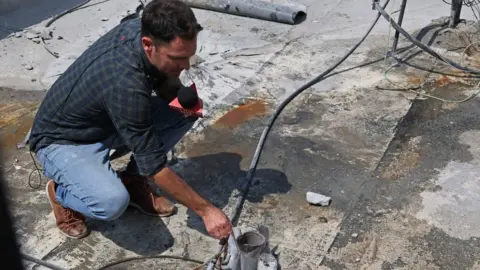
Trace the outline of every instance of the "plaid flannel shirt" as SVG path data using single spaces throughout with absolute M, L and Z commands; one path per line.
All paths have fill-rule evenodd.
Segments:
M 82 54 L 56 81 L 46 95 L 35 117 L 29 142 L 31 148 L 34 152 L 50 144 L 87 144 L 99 142 L 118 133 L 126 145 L 133 153 L 141 175 L 152 175 L 161 170 L 166 164 L 166 153 L 163 143 L 154 131 L 151 104 L 152 90 L 166 79 L 148 60 L 141 44 L 141 23 L 139 18 L 121 23 L 99 39 Z

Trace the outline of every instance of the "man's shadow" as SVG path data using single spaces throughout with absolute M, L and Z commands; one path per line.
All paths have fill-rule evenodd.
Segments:
M 240 181 L 246 176 L 246 172 L 240 168 L 241 155 L 234 153 L 221 153 L 190 158 L 186 160 L 181 160 L 176 164 L 172 166 L 195 191 L 221 209 L 226 206 L 234 190 L 241 187 Z M 133 209 L 129 208 L 119 219 L 111 222 L 90 221 L 88 225 L 92 230 L 97 231 L 120 247 L 140 255 L 147 256 L 163 253 L 174 245 L 174 239 L 181 239 L 181 235 L 177 233 L 173 236 L 166 226 L 167 219 L 156 217 L 147 216 Z M 291 185 L 284 174 L 280 171 L 268 169 L 257 169 L 246 200 L 252 202 L 262 202 L 265 194 L 286 193 L 291 189 Z M 187 211 L 188 217 L 185 225 L 207 235 L 205 227 L 201 218 L 190 210 Z
M 236 196 L 231 198 L 235 190 L 237 195 L 246 179 L 246 171 L 239 166 L 242 159 L 241 155 L 234 153 L 223 153 L 201 156 L 188 159 L 177 171 L 192 187 L 195 191 L 221 209 L 225 208 L 229 202 L 234 205 L 237 199 Z M 271 169 L 257 169 L 246 197 L 246 201 L 256 203 L 262 202 L 265 196 L 271 194 L 280 194 L 287 193 L 292 187 L 284 173 L 280 171 Z M 204 234 L 208 235 L 201 217 L 189 209 L 188 212 L 187 226 Z

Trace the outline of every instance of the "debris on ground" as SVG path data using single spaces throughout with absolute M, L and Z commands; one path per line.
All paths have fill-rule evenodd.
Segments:
M 306 193 L 306 199 L 310 204 L 324 206 L 328 206 L 330 205 L 332 201 L 331 197 L 326 196 L 318 193 L 310 192 L 310 191 Z

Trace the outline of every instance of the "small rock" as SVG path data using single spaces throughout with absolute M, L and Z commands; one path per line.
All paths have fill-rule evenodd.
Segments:
M 109 19 L 105 17 L 102 17 L 101 20 L 104 21 L 108 21 Z
M 353 237 L 351 238 L 357 238 L 358 236 L 358 234 L 357 233 L 353 233 L 351 236 Z
M 324 217 L 320 217 L 319 220 L 320 223 L 326 223 L 329 221 Z
M 25 66 L 26 71 L 27 70 L 33 70 L 33 67 L 27 64 Z
M 59 40 L 63 40 L 63 36 L 57 36 L 58 41 Z
M 332 201 L 331 197 L 326 196 L 318 193 L 310 192 L 310 191 L 306 193 L 306 200 L 311 204 L 323 206 L 328 206 L 330 205 Z
M 354 259 L 357 261 L 355 262 L 360 262 L 361 259 L 359 258 Z
M 52 36 L 52 31 L 50 29 L 44 28 L 43 28 L 39 34 L 44 40 L 48 40 L 52 39 L 53 35 Z
M 38 34 L 30 33 L 32 32 L 27 32 L 25 35 L 28 39 L 32 39 L 40 37 L 39 36 Z
M 17 38 L 21 38 L 22 37 L 22 33 L 21 32 L 17 32 L 16 34 L 15 32 L 15 37 Z
M 19 166 L 15 166 L 16 171 L 17 170 L 19 170 L 23 167 Z
M 19 160 L 17 159 L 15 159 L 15 162 L 19 162 Z
M 400 214 L 404 216 L 406 215 L 406 211 L 404 210 L 400 210 Z
M 36 82 L 36 79 L 34 78 L 31 79 L 32 82 Z
M 35 38 L 31 40 L 35 43 L 38 44 L 42 41 L 40 40 L 41 39 Z

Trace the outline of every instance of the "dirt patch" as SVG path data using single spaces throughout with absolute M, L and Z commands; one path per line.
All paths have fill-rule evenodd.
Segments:
M 0 147 L 6 152 L 16 149 L 16 145 L 22 141 L 25 137 L 32 125 L 34 117 L 33 113 L 31 113 L 22 117 L 21 117 L 15 121 L 11 124 L 3 126 L 0 130 L 0 138 L 1 136 Z
M 232 110 L 227 113 L 215 122 L 213 126 L 214 128 L 221 127 L 234 128 L 239 126 L 249 120 L 256 117 L 265 115 L 267 111 L 267 106 L 265 102 L 258 100 L 252 101 L 239 106 Z
M 395 180 L 406 175 L 410 170 L 417 167 L 420 163 L 420 154 L 417 152 L 419 148 L 421 137 L 415 137 L 410 139 L 403 149 L 402 149 L 382 171 L 382 177 L 389 180 Z

